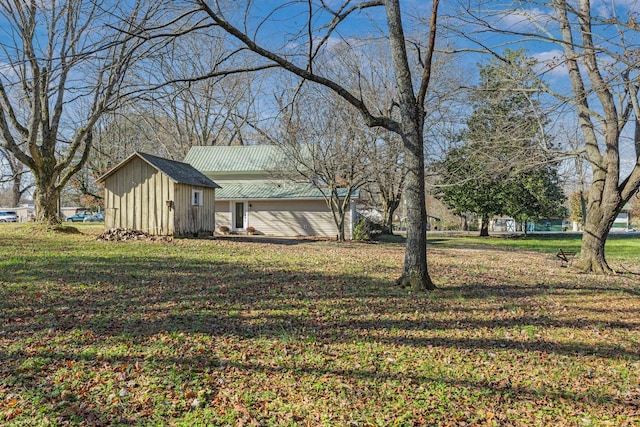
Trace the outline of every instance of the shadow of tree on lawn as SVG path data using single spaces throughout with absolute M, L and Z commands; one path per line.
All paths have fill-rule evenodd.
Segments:
M 200 334 L 215 338 L 231 337 L 252 340 L 311 342 L 321 345 L 368 343 L 424 349 L 436 348 L 486 352 L 494 350 L 628 361 L 640 361 L 640 350 L 630 342 L 623 347 L 619 343 L 599 342 L 597 346 L 580 342 L 554 341 L 537 336 L 503 337 L 503 330 L 564 329 L 586 332 L 603 327 L 624 334 L 638 333 L 640 324 L 632 309 L 618 306 L 607 321 L 573 318 L 537 310 L 550 298 L 576 297 L 583 293 L 599 293 L 637 299 L 638 294 L 632 286 L 590 285 L 582 287 L 558 278 L 544 286 L 506 280 L 494 285 L 478 283 L 447 286 L 430 294 L 416 295 L 392 286 L 393 282 L 354 274 L 332 274 L 320 271 L 293 270 L 279 265 L 238 260 L 212 261 L 174 250 L 162 251 L 141 257 L 133 250 L 115 255 L 107 244 L 104 256 L 52 252 L 47 255 L 26 252 L 7 263 L 0 275 L 0 328 L 4 339 L 15 343 L 38 339 L 73 340 L 78 352 L 57 349 L 52 341 L 45 345 L 20 345 L 18 349 L 0 348 L 0 374 L 36 392 L 44 385 L 40 367 L 24 367 L 23 361 L 35 357 L 60 363 L 70 362 L 132 366 L 144 359 L 148 369 L 173 367 L 179 371 L 177 378 L 185 382 L 209 369 L 222 369 L 216 354 L 186 351 L 181 355 L 125 355 L 99 356 L 83 351 L 88 347 L 107 347 L 118 343 L 144 345 L 158 336 L 186 334 Z M 308 373 L 356 378 L 437 383 L 519 399 L 556 398 L 571 399 L 587 404 L 604 401 L 627 408 L 629 404 L 606 392 L 586 391 L 563 396 L 561 391 L 496 384 L 490 381 L 469 381 L 452 378 L 402 373 L 373 373 L 355 367 L 341 370 L 305 366 L 293 367 L 279 367 L 292 374 Z M 231 368 L 268 373 L 271 367 L 256 362 L 234 363 Z M 87 412 L 83 416 L 99 419 L 119 416 L 123 424 L 128 424 L 126 412 L 113 415 Z M 490 337 L 478 339 L 467 332 L 485 329 Z M 241 250 L 260 250 L 263 246 L 255 245 Z M 216 242 L 208 242 L 212 250 L 216 250 Z M 218 386 L 211 384 L 212 394 Z

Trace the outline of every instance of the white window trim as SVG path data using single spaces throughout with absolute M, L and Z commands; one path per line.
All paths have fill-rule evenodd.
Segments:
M 191 198 L 191 202 L 192 206 L 203 206 L 203 191 L 194 189 L 193 188 Z

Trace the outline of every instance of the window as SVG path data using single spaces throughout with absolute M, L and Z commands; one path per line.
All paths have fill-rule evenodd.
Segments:
M 202 190 L 192 190 L 192 206 L 202 206 L 203 204 L 203 194 Z

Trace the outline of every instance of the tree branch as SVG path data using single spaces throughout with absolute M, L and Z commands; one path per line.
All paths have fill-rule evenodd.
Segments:
M 243 44 L 251 51 L 273 62 L 282 68 L 302 78 L 322 85 L 334 91 L 352 105 L 358 109 L 368 126 L 380 126 L 392 130 L 399 130 L 399 124 L 390 118 L 373 115 L 362 100 L 358 98 L 345 88 L 334 81 L 316 74 L 306 69 L 299 67 L 292 62 L 270 50 L 263 47 L 253 40 L 240 30 L 234 26 L 215 11 L 203 0 L 195 0 L 201 10 L 207 14 L 218 26 Z
M 417 96 L 417 102 L 422 108 L 424 111 L 424 104 L 431 77 L 432 65 L 436 39 L 437 19 L 439 0 L 433 0 L 430 22 L 429 37 L 424 65 L 423 73 Z

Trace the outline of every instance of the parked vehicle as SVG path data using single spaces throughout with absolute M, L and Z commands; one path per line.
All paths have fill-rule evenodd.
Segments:
M 66 220 L 68 222 L 83 222 L 84 218 L 88 216 L 92 213 L 85 211 L 81 211 L 79 212 L 78 212 L 74 215 L 67 217 Z
M 0 222 L 17 222 L 18 220 L 17 215 L 15 211 L 0 211 Z
M 102 212 L 97 212 L 97 213 L 87 216 L 84 217 L 83 222 L 104 222 L 104 213 Z

